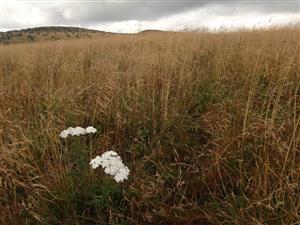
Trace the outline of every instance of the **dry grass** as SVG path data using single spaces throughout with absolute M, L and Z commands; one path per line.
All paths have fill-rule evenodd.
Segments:
M 104 37 L 100 39 L 1 46 L 0 103 L 0 224 L 197 224 L 202 225 L 225 224 L 300 224 L 300 156 L 299 152 L 300 132 L 300 47 L 299 28 L 291 27 L 271 30 L 212 34 L 208 33 L 154 33 L 126 36 Z M 115 149 L 132 171 L 129 180 L 122 184 L 117 184 L 100 170 L 92 172 L 88 165 L 89 159 L 109 149 Z M 93 125 L 99 130 L 95 136 L 63 140 L 59 138 L 59 132 L 67 127 L 77 125 L 84 126 Z

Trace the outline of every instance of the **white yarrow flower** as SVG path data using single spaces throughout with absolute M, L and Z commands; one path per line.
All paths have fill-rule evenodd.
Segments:
M 98 156 L 90 161 L 90 164 L 93 169 L 95 169 L 101 165 L 104 170 L 105 173 L 110 175 L 114 177 L 114 179 L 118 182 L 122 182 L 128 178 L 130 171 L 127 166 L 124 165 L 121 158 L 120 157 L 116 152 L 112 151 L 108 151 L 99 156 Z
M 86 133 L 96 133 L 97 131 L 94 127 L 90 126 L 86 128 Z
M 69 132 L 66 130 L 65 130 L 60 133 L 60 137 L 65 138 L 69 135 Z
M 93 169 L 97 169 L 95 168 L 99 167 L 100 163 L 101 165 L 101 160 L 100 156 L 95 157 L 97 158 L 91 160 L 90 164 Z
M 73 136 L 74 130 L 76 128 L 71 127 L 70 126 L 67 130 L 71 136 L 72 134 Z
M 74 136 L 78 136 L 86 134 L 86 129 L 85 129 L 81 127 L 76 127 L 71 131 L 73 131 L 72 135 Z
M 90 126 L 86 128 L 78 127 L 72 128 L 74 127 L 69 127 L 69 128 L 65 130 L 60 133 L 60 137 L 65 138 L 69 136 L 69 135 L 72 136 L 78 136 L 87 134 L 92 133 L 96 133 L 97 131 L 94 127 Z

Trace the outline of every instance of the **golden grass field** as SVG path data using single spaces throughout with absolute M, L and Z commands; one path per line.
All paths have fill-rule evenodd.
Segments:
M 151 32 L 142 34 L 94 38 L 88 40 L 60 41 L 0 46 L 0 225 L 51 224 L 71 225 L 104 224 L 120 224 L 261 225 L 300 225 L 300 27 L 285 27 L 264 30 L 212 33 L 161 33 Z M 92 171 L 88 162 L 97 155 L 111 149 L 116 150 L 131 171 L 129 180 L 118 184 L 100 169 Z M 97 127 L 98 132 L 94 135 L 61 139 L 58 134 L 69 126 L 91 126 Z

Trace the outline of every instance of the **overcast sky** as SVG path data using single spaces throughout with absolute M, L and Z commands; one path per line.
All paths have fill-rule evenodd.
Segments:
M 40 26 L 71 26 L 91 28 L 100 30 L 116 32 L 135 32 L 146 29 L 178 30 L 187 29 L 195 29 L 203 27 L 213 29 L 223 28 L 252 27 L 268 26 L 276 24 L 282 24 L 291 22 L 300 21 L 300 0 L 222 0 L 214 0 L 210 1 L 204 0 L 166 0 L 162 1 L 156 0 L 64 0 L 37 0 L 33 1 L 19 0 L 0 0 L 1 12 L 1 31 Z

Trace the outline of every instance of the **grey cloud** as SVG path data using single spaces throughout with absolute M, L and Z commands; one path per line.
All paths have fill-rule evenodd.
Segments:
M 114 22 L 132 20 L 138 20 L 149 21 L 191 10 L 209 6 L 218 6 L 215 13 L 223 14 L 240 13 L 251 11 L 255 11 L 263 13 L 269 13 L 280 12 L 284 13 L 288 12 L 295 13 L 299 12 L 299 2 L 282 2 L 254 0 L 250 2 L 245 0 L 238 0 L 234 1 L 230 0 L 220 1 L 183 1 L 167 1 L 161 2 L 150 0 L 145 0 L 141 2 L 126 2 L 92 3 L 68 4 L 70 3 L 65 4 L 65 10 L 62 12 L 63 22 L 67 23 L 71 22 L 87 24 L 103 22 Z
M 232 6 L 230 7 L 235 7 L 240 10 L 244 12 L 245 11 L 255 11 L 265 13 L 300 13 L 300 2 L 298 1 L 276 1 L 268 0 L 270 1 L 254 0 L 249 1 L 243 0 L 245 1 L 240 1 L 236 0 L 238 1 L 227 3 Z
M 131 2 L 113 3 L 89 3 L 77 4 L 67 7 L 63 13 L 65 16 L 64 18 L 66 22 L 72 20 L 75 22 L 87 23 L 94 22 L 114 22 L 130 20 L 141 20 L 148 21 L 155 20 L 167 16 L 181 12 L 198 8 L 206 4 L 202 2 L 190 2 L 186 3 L 182 2 L 178 3 L 179 2 L 153 2 L 145 1 L 142 3 Z M 67 17 L 69 13 L 70 17 Z
M 270 1 L 262 0 L 222 0 L 224 1 L 216 0 L 209 1 L 205 0 L 167 0 L 163 1 L 159 0 L 133 0 L 121 1 L 115 0 L 113 3 L 112 0 L 108 1 L 86 0 L 86 2 L 68 2 L 68 0 L 51 3 L 41 0 L 36 3 L 19 3 L 28 6 L 23 9 L 27 11 L 29 6 L 38 7 L 45 17 L 47 25 L 61 25 L 84 26 L 92 26 L 96 24 L 134 20 L 141 21 L 153 21 L 176 14 L 199 9 L 208 9 L 214 15 L 226 15 L 241 14 L 249 12 L 259 12 L 263 14 L 274 13 L 299 13 L 299 2 L 295 1 L 289 2 L 269 0 Z M 13 17 L 7 20 L 4 19 L 4 27 L 10 28 L 15 27 L 24 26 L 24 24 L 16 24 Z

